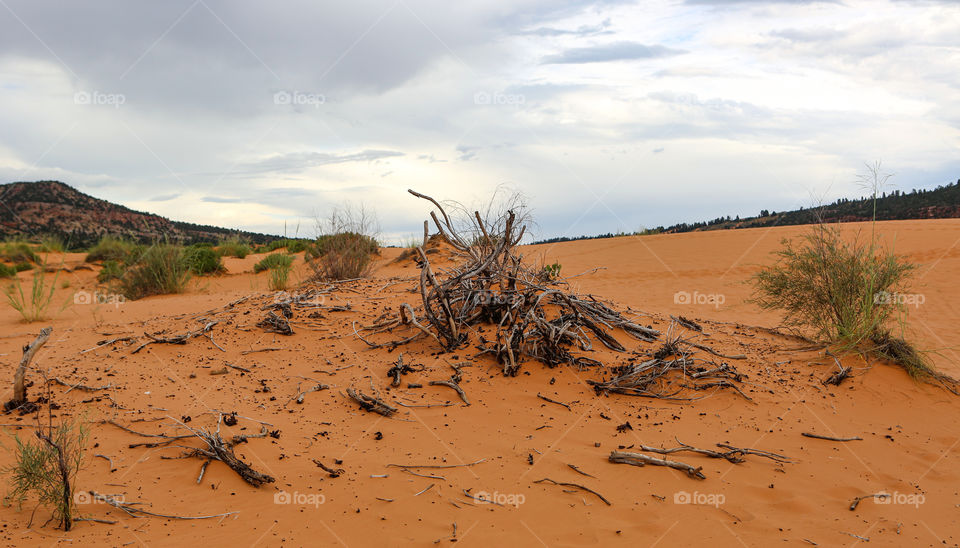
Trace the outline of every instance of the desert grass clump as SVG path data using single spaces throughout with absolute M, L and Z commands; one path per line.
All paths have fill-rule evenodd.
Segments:
M 186 289 L 191 273 L 184 247 L 172 244 L 165 243 L 151 245 L 139 255 L 129 266 L 119 282 L 119 290 L 126 298 L 134 300 L 153 295 L 182 293 Z
M 281 253 L 273 253 L 265 257 L 260 261 L 254 265 L 254 272 L 257 273 L 283 266 L 289 268 L 292 266 L 293 261 L 293 257 L 287 254 Z
M 22 438 L 18 435 L 13 436 L 14 445 L 12 449 L 13 463 L 4 470 L 8 478 L 9 490 L 5 498 L 8 503 L 15 502 L 20 509 L 29 498 L 52 510 L 52 517 L 65 532 L 71 529 L 74 519 L 76 501 L 74 497 L 76 478 L 84 463 L 84 454 L 88 432 L 81 422 L 63 422 L 58 426 L 41 427 L 34 431 L 33 435 Z
M 309 262 L 318 279 L 339 280 L 359 278 L 368 274 L 375 255 L 379 254 L 379 244 L 376 237 L 379 231 L 375 216 L 362 206 L 351 206 L 347 205 L 333 210 L 327 219 L 317 221 L 319 236 L 314 244 L 315 249 L 311 254 L 315 258 Z
M 216 252 L 222 257 L 226 256 L 229 257 L 244 258 L 254 251 L 248 243 L 242 241 L 237 238 L 228 240 L 222 241 L 215 248 Z
M 190 269 L 193 273 L 198 275 L 219 274 L 226 271 L 219 254 L 210 245 L 196 244 L 185 249 L 185 257 Z
M 276 265 L 269 269 L 269 274 L 268 285 L 270 290 L 277 291 L 281 291 L 287 289 L 289 281 L 289 276 L 292 270 L 292 262 L 288 263 L 281 263 Z
M 53 235 L 49 235 L 42 238 L 39 248 L 40 252 L 53 253 L 62 253 L 66 251 L 67 247 L 63 239 L 58 236 Z
M 104 261 L 101 269 L 97 276 L 97 281 L 100 283 L 107 283 L 122 278 L 125 271 L 124 266 L 119 262 L 111 260 Z
M 104 236 L 92 247 L 88 251 L 86 262 L 97 262 L 111 260 L 119 263 L 128 261 L 132 255 L 136 255 L 136 247 L 133 243 L 111 236 Z
M 17 263 L 37 263 L 39 259 L 31 246 L 27 242 L 16 240 L 11 240 L 3 243 L 0 247 L 0 259 L 10 262 Z
M 0 263 L 0 278 L 11 278 L 16 275 L 17 271 L 13 267 Z
M 25 322 L 29 323 L 49 318 L 49 309 L 53 299 L 59 276 L 59 269 L 54 275 L 52 280 L 48 281 L 44 271 L 46 266 L 44 262 L 35 268 L 28 288 L 25 291 L 24 284 L 18 277 L 14 277 L 14 281 L 5 289 L 5 296 L 9 305 L 17 311 Z

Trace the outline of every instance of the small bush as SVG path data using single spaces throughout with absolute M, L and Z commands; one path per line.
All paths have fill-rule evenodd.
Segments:
M 10 241 L 3 243 L 0 247 L 0 259 L 16 263 L 38 263 L 38 257 L 28 243 L 20 241 Z
M 185 249 L 185 257 L 191 272 L 198 275 L 217 274 L 224 272 L 226 270 L 219 256 L 211 246 L 195 245 Z
M 869 340 L 881 332 L 894 314 L 903 309 L 903 305 L 889 299 L 876 299 L 877 294 L 893 294 L 905 291 L 905 283 L 916 266 L 872 243 L 861 243 L 856 239 L 844 241 L 837 227 L 818 225 L 803 237 L 800 247 L 785 239 L 783 249 L 775 253 L 779 259 L 775 265 L 761 269 L 752 279 L 759 293 L 752 301 L 765 309 L 778 309 L 785 312 L 785 325 L 802 330 L 809 329 L 819 339 L 856 345 Z
M 352 232 L 344 232 L 335 234 L 321 236 L 317 241 L 316 245 L 318 257 L 311 263 L 319 276 L 326 279 L 339 280 L 358 278 L 367 274 L 375 254 L 379 253 L 379 247 L 375 239 L 369 236 Z
M 118 262 L 112 260 L 104 261 L 103 266 L 97 276 L 98 283 L 106 283 L 115 280 L 120 279 L 123 275 L 125 271 L 124 267 Z
M 14 265 L 13 269 L 17 272 L 17 273 L 30 270 L 34 268 L 34 266 L 27 262 L 19 262 Z
M 216 251 L 222 256 L 227 256 L 240 258 L 244 258 L 252 252 L 250 245 L 237 239 L 233 240 L 222 241 L 216 248 Z
M 132 255 L 136 254 L 137 249 L 135 245 L 129 242 L 110 236 L 104 236 L 89 250 L 86 258 L 86 262 L 97 262 L 111 260 L 119 263 L 128 261 Z
M 1 263 L 0 264 L 0 278 L 10 278 L 14 276 L 17 272 L 14 268 Z
M 153 295 L 182 293 L 185 289 L 190 278 L 190 267 L 183 247 L 171 244 L 155 244 L 141 253 L 137 259 L 128 267 L 120 280 L 120 286 L 119 290 L 126 298 L 134 300 Z
M 289 255 L 281 253 L 273 253 L 265 257 L 254 266 L 254 272 L 257 273 L 275 268 L 279 266 L 291 267 L 293 262 L 293 257 Z
M 12 451 L 15 463 L 3 470 L 9 477 L 11 488 L 5 497 L 8 502 L 16 502 L 19 508 L 29 498 L 35 497 L 39 503 L 51 509 L 53 519 L 59 522 L 59 526 L 67 532 L 72 528 L 75 501 L 74 494 L 76 475 L 83 466 L 85 447 L 88 433 L 81 423 L 65 423 L 57 427 L 38 429 L 27 440 L 14 435 L 15 446 Z

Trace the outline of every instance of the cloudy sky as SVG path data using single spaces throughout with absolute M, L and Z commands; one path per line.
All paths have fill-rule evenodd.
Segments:
M 56 178 L 95 196 L 175 219 L 273 233 L 314 234 L 312 219 L 340 203 L 361 203 L 376 210 L 385 237 L 416 235 L 428 209 L 405 192 L 407 188 L 469 203 L 481 200 L 500 185 L 523 191 L 534 206 L 540 237 L 589 234 L 807 206 L 818 200 L 864 194 L 855 181 L 865 162 L 883 161 L 896 188 L 931 187 L 960 178 L 960 3 L 943 1 L 752 1 L 400 0 L 347 2 L 220 0 L 166 0 L 162 2 L 0 0 L 0 182 Z

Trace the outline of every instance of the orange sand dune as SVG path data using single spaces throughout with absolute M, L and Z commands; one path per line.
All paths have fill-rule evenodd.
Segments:
M 504 378 L 498 366 L 469 346 L 454 354 L 439 354 L 428 342 L 371 350 L 354 336 L 354 323 L 364 325 L 403 302 L 418 304 L 416 267 L 409 261 L 392 262 L 400 250 L 386 250 L 371 279 L 342 284 L 316 303 L 350 310 L 297 310 L 291 337 L 267 333 L 256 325 L 275 296 L 266 290 L 266 273 L 253 275 L 254 257 L 226 262 L 231 274 L 194 281 L 188 293 L 124 303 L 96 294 L 95 272 L 80 270 L 59 273 L 56 301 L 71 303 L 51 322 L 55 333 L 34 363 L 52 378 L 110 389 L 93 392 L 50 386 L 57 417 L 84 419 L 91 431 L 87 462 L 76 487 L 147 503 L 151 512 L 188 516 L 234 513 L 204 521 L 135 517 L 81 495 L 80 514 L 117 523 L 78 522 L 69 533 L 42 526 L 50 514 L 40 508 L 27 528 L 34 506 L 0 508 L 0 537 L 5 545 L 182 545 L 192 543 L 219 546 L 387 545 L 808 546 L 852 546 L 869 537 L 871 546 L 955 546 L 960 542 L 958 398 L 940 388 L 912 382 L 899 368 L 850 356 L 843 363 L 856 367 L 854 376 L 837 388 L 820 384 L 835 368 L 832 360 L 798 341 L 752 326 L 775 327 L 779 318 L 743 302 L 751 290 L 743 282 L 784 238 L 799 235 L 804 228 L 792 227 L 588 241 L 528 247 L 524 254 L 562 263 L 564 276 L 602 266 L 606 269 L 570 280 L 580 291 L 597 294 L 641 315 L 641 322 L 666 331 L 673 313 L 702 323 L 700 342 L 722 353 L 748 356 L 734 365 L 746 376 L 743 397 L 730 390 L 711 392 L 695 402 L 596 395 L 586 381 L 603 375 L 595 369 L 550 368 L 526 361 L 518 377 Z M 904 254 L 923 263 L 916 290 L 927 298 L 909 316 L 909 326 L 924 348 L 960 345 L 956 324 L 960 220 L 880 223 L 879 228 Z M 161 447 L 129 446 L 157 441 L 102 422 L 108 419 L 140 433 L 183 434 L 178 424 L 214 428 L 218 412 L 237 412 L 238 424 L 222 427 L 224 436 L 259 433 L 263 422 L 277 436 L 251 439 L 235 448 L 238 457 L 277 481 L 256 489 L 223 464 L 213 461 L 198 484 L 202 459 L 175 459 L 191 439 Z M 678 441 L 708 449 L 722 443 L 780 453 L 791 459 L 784 464 L 753 456 L 739 464 L 685 452 L 668 457 L 703 468 L 704 481 L 672 469 L 609 463 L 609 451 L 640 445 L 675 447 Z M 22 324 L 13 310 L 0 309 L 0 356 L 5 378 L 11 378 L 22 349 L 44 324 Z M 389 419 L 363 411 L 344 395 L 350 386 L 394 402 L 401 411 Z M 208 334 L 181 345 L 153 344 L 134 354 L 145 332 L 173 335 L 200 328 L 218 320 Z M 451 376 L 450 362 L 465 361 L 462 385 L 472 405 L 466 406 L 449 387 L 427 384 Z M 405 361 L 424 366 L 392 389 L 386 373 L 402 352 Z M 935 360 L 941 371 L 960 374 L 956 350 L 946 349 Z M 600 349 L 592 355 L 609 366 L 622 365 L 629 355 Z M 802 437 L 801 432 L 864 439 L 844 443 Z M 890 498 L 849 506 L 855 496 L 889 492 Z M 140 340 L 95 348 L 99 341 L 129 334 Z M 617 334 L 630 352 L 657 348 Z M 4 415 L 3 424 L 31 426 L 36 418 Z M 587 486 L 611 503 L 583 490 L 538 481 L 544 479 Z M 694 301 L 722 295 L 717 304 L 684 304 L 684 292 Z M 306 394 L 301 405 L 294 398 L 319 382 L 330 388 Z M 32 398 L 43 393 L 39 375 L 33 372 Z M 344 470 L 335 479 L 313 463 Z M 32 435 L 28 428 L 11 427 L 8 434 Z M 480 503 L 469 497 L 482 494 L 499 504 Z M 402 469 L 389 464 L 441 466 Z M 12 462 L 4 451 L 0 466 Z

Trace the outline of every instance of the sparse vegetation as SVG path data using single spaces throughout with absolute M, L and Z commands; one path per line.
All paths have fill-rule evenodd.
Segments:
M 105 283 L 119 279 L 123 276 L 125 270 L 122 264 L 112 260 L 106 260 L 97 276 L 98 282 Z
M 287 253 L 293 254 L 305 251 L 311 243 L 310 240 L 302 239 L 295 239 L 285 238 L 272 241 L 264 247 L 263 251 L 270 252 L 280 249 L 285 249 Z
M 318 278 L 334 280 L 353 279 L 367 275 L 374 255 L 379 253 L 379 245 L 375 236 L 378 231 L 376 221 L 373 215 L 362 207 L 353 207 L 345 206 L 334 210 L 327 220 L 318 220 L 318 229 L 321 233 L 314 244 L 316 249 L 310 253 L 314 258 L 309 263 L 314 270 Z
M 185 290 L 191 273 L 184 247 L 164 243 L 151 246 L 141 253 L 137 258 L 127 269 L 119 281 L 119 290 L 126 298 L 134 300 L 152 295 L 181 293 Z
M 254 272 L 257 273 L 267 270 L 273 269 L 279 266 L 291 267 L 293 262 L 293 257 L 283 253 L 273 253 L 265 257 L 254 266 Z
M 877 242 L 875 226 L 869 241 L 861 241 L 859 234 L 844 240 L 839 227 L 822 223 L 812 227 L 799 244 L 784 240 L 782 249 L 776 252 L 778 259 L 774 265 L 764 267 L 751 279 L 758 293 L 751 301 L 765 309 L 783 311 L 785 326 L 846 351 L 870 352 L 898 363 L 914 377 L 933 375 L 930 365 L 916 349 L 902 338 L 892 335 L 890 324 L 895 317 L 903 317 L 906 308 L 901 299 L 881 297 L 907 294 L 909 277 L 917 266 Z M 875 200 L 888 175 L 882 175 L 877 164 L 869 167 L 866 183 L 871 186 Z
M 11 240 L 3 243 L 0 247 L 0 259 L 10 262 L 17 263 L 38 263 L 38 258 L 36 254 L 29 244 L 23 241 Z
M 49 235 L 42 238 L 39 248 L 40 252 L 55 253 L 64 253 L 67 247 L 62 238 L 54 235 Z
M 249 244 L 238 239 L 232 239 L 230 240 L 221 241 L 216 248 L 217 253 L 222 257 L 226 256 L 231 257 L 244 258 L 254 251 Z
M 14 268 L 6 265 L 0 262 L 0 278 L 10 278 L 14 276 L 17 272 Z
M 55 273 L 52 280 L 48 282 L 44 273 L 45 263 L 37 266 L 34 270 L 28 290 L 24 291 L 24 285 L 19 278 L 14 277 L 14 282 L 6 288 L 5 295 L 10 306 L 18 312 L 24 321 L 30 323 L 48 318 L 49 307 L 52 302 L 59 275 L 59 270 Z
M 84 463 L 84 453 L 88 433 L 82 422 L 63 422 L 57 427 L 51 426 L 34 430 L 32 435 L 25 439 L 17 435 L 13 436 L 14 446 L 12 450 L 14 463 L 4 470 L 9 477 L 10 489 L 6 496 L 6 502 L 16 502 L 19 508 L 29 498 L 35 498 L 39 504 L 51 509 L 53 518 L 64 531 L 70 531 L 74 518 L 74 492 L 76 477 Z
M 271 290 L 278 291 L 284 290 L 288 287 L 289 275 L 292 269 L 292 261 L 288 263 L 281 263 L 274 266 L 269 270 L 269 276 L 268 285 Z
M 136 252 L 136 246 L 132 243 L 110 236 L 104 236 L 89 250 L 86 258 L 86 262 L 113 261 L 119 263 L 125 262 Z

